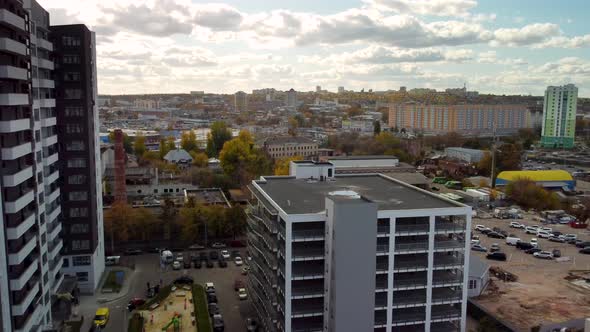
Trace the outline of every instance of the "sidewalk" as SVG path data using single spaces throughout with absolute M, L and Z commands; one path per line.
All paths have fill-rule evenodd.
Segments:
M 128 295 L 130 288 L 130 286 L 136 274 L 136 271 L 126 267 L 120 266 L 114 266 L 112 267 L 106 267 L 103 277 L 99 286 L 96 292 L 93 297 L 96 298 L 96 303 L 107 303 L 115 301 Z M 125 278 L 122 286 L 118 293 L 102 293 L 102 287 L 105 281 L 107 276 L 111 271 L 125 271 Z

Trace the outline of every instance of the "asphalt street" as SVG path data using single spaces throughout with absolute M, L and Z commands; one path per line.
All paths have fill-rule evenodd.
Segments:
M 169 265 L 162 271 L 159 262 L 159 256 L 155 254 L 145 254 L 131 257 L 135 262 L 135 271 L 128 281 L 130 285 L 128 294 L 119 299 L 106 303 L 98 303 L 102 295 L 99 291 L 95 296 L 82 296 L 78 312 L 85 317 L 83 331 L 89 331 L 95 311 L 99 307 L 109 307 L 111 317 L 106 327 L 101 330 L 105 332 L 127 331 L 127 320 L 130 315 L 126 307 L 129 300 L 135 297 L 145 298 L 146 294 L 147 284 L 154 285 L 162 280 L 163 285 L 169 284 L 179 276 L 187 274 L 194 278 L 195 283 L 214 282 L 219 304 L 224 319 L 226 331 L 236 331 L 245 330 L 245 321 L 247 317 L 253 317 L 254 312 L 251 306 L 250 300 L 240 301 L 232 286 L 237 277 L 246 280 L 246 276 L 241 275 L 241 267 L 236 266 L 233 261 L 228 261 L 228 267 L 220 269 L 216 263 L 214 268 L 207 268 L 203 265 L 202 269 L 182 269 L 174 272 Z M 185 253 L 185 259 L 189 259 L 189 255 Z

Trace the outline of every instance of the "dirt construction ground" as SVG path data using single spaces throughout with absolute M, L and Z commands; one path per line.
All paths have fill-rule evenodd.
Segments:
M 493 266 L 498 266 L 518 276 L 518 282 L 502 282 L 492 277 L 493 284 L 498 287 L 496 291 L 494 286 L 488 287 L 488 292 L 479 297 L 476 301 L 512 325 L 520 331 L 530 331 L 531 327 L 544 323 L 555 322 L 561 322 L 576 318 L 590 317 L 590 283 L 578 282 L 582 286 L 577 286 L 564 279 L 570 270 L 590 270 L 590 255 L 578 254 L 578 248 L 571 244 L 551 242 L 545 239 L 539 239 L 539 247 L 543 250 L 559 249 L 564 257 L 569 257 L 571 261 L 561 262 L 550 260 L 538 259 L 517 249 L 513 246 L 506 245 L 505 240 L 489 238 L 481 233 L 472 230 L 472 235 L 479 235 L 482 245 L 488 248 L 494 243 L 498 243 L 509 259 L 505 262 L 485 260 L 486 253 L 471 251 L 472 256 L 476 255 Z M 525 242 L 536 236 L 525 234 L 525 230 L 510 228 L 509 223 L 514 220 L 504 220 L 488 218 L 475 218 L 471 221 L 473 225 L 481 224 L 491 228 L 498 227 L 519 237 Z M 546 225 L 556 231 L 578 234 L 578 239 L 590 240 L 590 234 L 587 230 L 573 229 L 566 225 Z M 539 224 L 532 220 L 533 214 L 525 214 L 524 219 L 515 220 L 527 225 Z

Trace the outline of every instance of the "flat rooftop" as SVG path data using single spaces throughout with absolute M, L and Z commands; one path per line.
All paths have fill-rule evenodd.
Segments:
M 449 202 L 436 196 L 386 178 L 376 174 L 369 175 L 336 176 L 333 181 L 310 181 L 306 179 L 296 179 L 292 177 L 270 177 L 263 181 L 256 181 L 262 190 L 266 193 L 288 214 L 318 213 L 325 210 L 325 199 L 331 191 L 349 190 L 354 191 L 369 200 L 378 203 L 379 210 L 398 210 L 444 208 L 458 207 L 462 205 Z

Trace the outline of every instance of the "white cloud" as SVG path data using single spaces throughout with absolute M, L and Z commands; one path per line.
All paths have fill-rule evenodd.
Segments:
M 536 23 L 534 24 L 527 25 L 521 28 L 502 28 L 494 31 L 494 39 L 492 42 L 493 45 L 516 46 L 520 46 L 536 44 L 543 42 L 552 37 L 560 35 L 560 30 L 558 24 L 546 23 Z
M 369 4 L 380 8 L 404 14 L 430 15 L 439 16 L 461 16 L 466 14 L 478 4 L 475 0 L 366 0 Z

